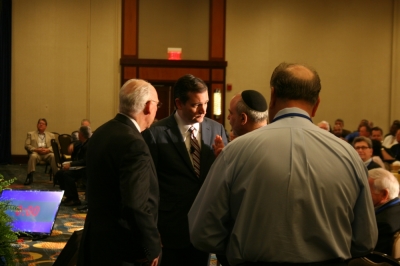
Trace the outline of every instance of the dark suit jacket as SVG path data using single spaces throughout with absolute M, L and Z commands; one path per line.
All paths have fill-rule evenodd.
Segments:
M 367 168 L 369 170 L 377 168 L 381 168 L 381 166 L 372 160 L 368 165 Z
M 77 151 L 75 160 L 71 162 L 71 166 L 86 166 L 86 154 L 88 143 L 90 139 L 88 139 L 83 143 L 81 143 L 81 144 L 78 151 Z
M 190 242 L 187 215 L 192 204 L 205 179 L 210 168 L 215 159 L 214 153 L 212 147 L 216 134 L 222 136 L 224 144 L 227 145 L 227 138 L 225 129 L 222 125 L 206 117 L 201 124 L 201 155 L 200 178 L 197 177 L 181 134 L 173 114 L 171 116 L 161 120 L 154 124 L 147 130 L 142 133 L 150 149 L 154 162 L 156 166 L 160 189 L 160 196 L 159 217 L 158 226 L 160 233 L 163 246 L 169 248 L 183 248 L 189 246 Z
M 400 230 L 400 202 L 379 212 L 379 208 L 377 211 L 376 218 L 378 230 L 378 240 L 376 245 L 375 250 L 376 251 L 388 254 L 388 255 L 392 255 L 393 237 L 396 232 Z M 384 204 L 381 208 L 385 206 Z M 390 202 L 386 203 L 389 204 Z
M 148 148 L 142 136 L 129 118 L 121 114 L 117 114 L 117 116 L 97 129 L 88 144 L 86 165 L 88 181 L 87 189 L 88 197 L 88 211 L 83 232 L 79 255 L 79 265 L 121 265 L 122 261 L 129 262 L 145 257 L 150 261 L 157 257 L 161 251 L 161 244 L 157 227 L 157 213 L 159 198 L 158 183 L 155 168 Z

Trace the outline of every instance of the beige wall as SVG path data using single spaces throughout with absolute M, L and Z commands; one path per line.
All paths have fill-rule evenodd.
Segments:
M 115 115 L 117 109 L 116 95 L 118 91 L 120 75 L 119 70 L 120 44 L 121 6 L 120 0 L 107 1 L 71 0 L 19 0 L 13 2 L 12 13 L 12 154 L 25 154 L 23 147 L 27 132 L 36 129 L 36 123 L 39 116 L 48 119 L 48 130 L 60 133 L 70 133 L 79 128 L 81 119 L 90 118 L 94 129 Z
M 227 92 L 226 107 L 232 96 L 242 90 L 253 89 L 259 90 L 269 99 L 269 78 L 274 67 L 283 61 L 306 63 L 316 68 L 322 79 L 321 106 L 314 121 L 326 120 L 332 123 L 338 117 L 344 118 L 347 129 L 354 129 L 362 118 L 370 119 L 387 131 L 391 120 L 400 118 L 400 105 L 394 101 L 400 98 L 400 3 L 395 0 L 351 0 L 347 1 L 329 0 L 254 0 L 250 1 L 228 0 L 226 34 L 227 82 L 233 84 L 233 91 Z M 117 97 L 120 75 L 119 70 L 120 46 L 121 0 L 19 0 L 13 2 L 12 85 L 12 155 L 25 154 L 23 146 L 27 131 L 34 130 L 38 117 L 46 117 L 49 123 L 48 130 L 60 133 L 69 133 L 78 128 L 80 120 L 85 117 L 91 119 L 94 129 L 114 116 L 117 109 Z M 183 48 L 183 58 L 205 60 L 208 56 L 208 34 L 204 32 L 208 27 L 208 7 L 191 8 L 182 0 L 172 0 L 173 5 L 165 5 L 165 0 L 141 1 L 140 25 L 139 58 L 166 58 L 166 47 L 176 46 Z M 174 19 L 180 17 L 187 18 L 188 14 L 195 19 L 189 23 L 192 27 L 189 31 Z M 179 30 L 170 32 L 158 24 L 164 20 L 171 21 Z M 177 15 L 169 15 L 168 8 L 177 4 L 184 4 L 184 9 L 177 9 Z M 193 35 L 193 27 L 198 34 Z M 228 121 L 225 128 L 230 129 Z
M 208 60 L 209 30 L 209 1 L 199 0 L 170 0 L 166 1 L 158 0 L 143 0 L 139 2 L 140 15 L 139 16 L 139 58 L 148 59 L 167 59 L 167 47 L 173 47 L 182 48 L 182 59 L 189 60 Z
M 316 68 L 322 80 L 321 103 L 314 122 L 325 120 L 333 123 L 336 118 L 344 118 L 346 128 L 354 130 L 361 119 L 366 118 L 388 131 L 389 123 L 395 118 L 400 118 L 399 106 L 395 108 L 390 96 L 399 98 L 400 85 L 399 80 L 399 67 L 391 64 L 400 61 L 399 52 L 399 1 L 385 0 L 381 1 L 367 0 L 340 1 L 334 0 L 315 0 L 299 1 L 295 0 L 275 1 L 254 0 L 249 2 L 241 1 L 228 1 L 227 12 L 227 33 L 226 57 L 228 62 L 227 81 L 233 85 L 233 92 L 227 93 L 228 99 L 241 90 L 250 89 L 260 90 L 269 99 L 269 82 L 272 71 L 281 61 L 306 63 Z M 397 44 L 393 40 L 393 33 L 397 34 Z M 393 45 L 398 48 L 395 55 L 392 51 Z M 393 2 L 396 2 L 395 13 Z M 396 22 L 392 21 L 395 14 Z

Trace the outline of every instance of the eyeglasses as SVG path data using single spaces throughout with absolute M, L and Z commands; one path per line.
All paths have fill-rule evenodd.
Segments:
M 353 148 L 355 148 L 355 150 L 359 150 L 360 149 L 364 151 L 365 150 L 370 148 L 366 146 L 358 146 Z
M 157 108 L 161 108 L 162 104 L 160 101 L 149 100 L 149 102 L 155 102 L 157 104 Z

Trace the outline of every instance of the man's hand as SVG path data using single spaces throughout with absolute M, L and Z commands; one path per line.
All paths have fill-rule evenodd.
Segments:
M 214 151 L 215 157 L 217 157 L 225 146 L 223 142 L 222 137 L 220 135 L 216 135 L 215 139 L 214 140 L 214 144 L 212 146 Z
M 159 257 L 155 258 L 151 263 L 151 264 L 148 265 L 152 266 L 157 266 L 158 265 Z
M 66 163 L 62 165 L 62 169 L 64 170 L 68 170 L 70 168 L 71 164 L 70 163 Z
M 40 155 L 45 155 L 51 152 L 50 151 L 50 150 L 46 148 L 38 148 L 34 150 L 34 151 Z

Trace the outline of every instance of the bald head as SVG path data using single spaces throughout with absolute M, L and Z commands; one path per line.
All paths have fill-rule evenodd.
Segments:
M 311 68 L 300 64 L 294 64 L 282 63 L 276 67 L 272 74 L 270 82 L 271 90 L 271 99 L 269 112 L 269 116 L 274 119 L 276 113 L 285 108 L 292 107 L 297 107 L 306 111 L 312 118 L 315 114 L 319 103 L 319 93 L 321 89 L 321 85 L 319 76 L 317 72 Z
M 276 67 L 271 77 L 270 85 L 274 90 L 277 98 L 285 100 L 302 100 L 312 105 L 316 104 L 318 99 L 321 88 L 320 79 L 318 73 L 314 70 L 303 65 L 297 64 L 292 64 L 282 63 Z

